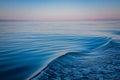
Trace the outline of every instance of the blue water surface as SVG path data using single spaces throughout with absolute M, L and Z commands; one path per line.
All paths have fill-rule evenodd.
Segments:
M 106 44 L 112 39 L 119 39 L 119 32 L 120 26 L 119 22 L 96 22 L 98 23 L 90 22 L 0 22 L 0 80 L 23 80 L 28 79 L 37 74 L 38 73 L 52 61 L 58 57 L 70 52 L 81 52 L 79 51 L 87 52 L 91 52 L 100 47 Z M 111 32 L 108 31 L 113 31 Z

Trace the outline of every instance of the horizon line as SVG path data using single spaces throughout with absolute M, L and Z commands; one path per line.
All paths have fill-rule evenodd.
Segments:
M 92 20 L 101 21 L 120 21 L 120 19 L 86 19 L 74 20 L 34 20 L 22 19 L 0 19 L 0 22 L 11 22 L 9 21 L 13 22 L 17 22 L 21 21 L 19 22 L 26 21 L 35 21 L 48 22 L 46 21 L 50 22 L 63 21 L 94 21 Z

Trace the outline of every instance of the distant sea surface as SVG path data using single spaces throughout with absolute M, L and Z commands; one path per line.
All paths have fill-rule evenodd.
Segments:
M 119 41 L 120 39 L 120 21 L 98 21 L 94 22 L 90 21 L 72 22 L 13 22 L 15 21 L 11 22 L 7 21 L 9 22 L 0 22 L 0 80 L 24 80 L 28 79 L 32 77 L 38 73 L 52 61 L 57 58 L 65 54 L 70 52 L 91 51 L 98 48 L 103 46 L 112 40 L 116 40 Z

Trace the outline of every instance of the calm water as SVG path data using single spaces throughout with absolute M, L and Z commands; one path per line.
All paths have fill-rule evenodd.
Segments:
M 107 21 L 105 22 L 0 22 L 0 80 L 23 80 L 28 79 L 36 74 L 40 71 L 50 62 L 56 58 L 64 54 L 69 52 L 86 51 L 91 51 L 102 46 L 103 45 L 107 43 L 112 39 L 119 40 L 120 36 L 120 22 L 118 21 Z

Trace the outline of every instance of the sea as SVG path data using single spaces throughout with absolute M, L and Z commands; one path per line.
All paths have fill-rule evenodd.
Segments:
M 87 52 L 91 52 L 101 47 L 104 47 L 104 45 L 109 44 L 108 46 L 112 45 L 110 42 L 115 40 L 119 47 L 113 50 L 120 50 L 120 45 L 118 43 L 120 43 L 120 21 L 62 21 L 50 22 L 30 21 L 0 21 L 0 80 L 28 80 L 33 77 L 41 71 L 51 62 L 55 60 L 59 57 L 63 55 L 68 54 L 71 52 L 80 52 L 82 51 Z M 109 49 L 107 50 L 112 51 L 113 49 L 109 47 L 108 47 Z M 99 51 L 98 49 L 97 53 L 101 53 L 100 49 Z M 120 54 L 120 51 L 117 52 Z M 83 54 L 78 54 L 81 55 Z M 103 55 L 105 54 L 100 54 Z

